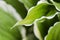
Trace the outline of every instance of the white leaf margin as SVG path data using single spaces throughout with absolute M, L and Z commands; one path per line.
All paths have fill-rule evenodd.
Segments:
M 48 34 L 50 33 L 51 29 L 55 27 L 55 25 L 59 24 L 57 23 L 60 23 L 60 22 L 57 22 L 52 26 L 54 27 L 51 26 L 48 31 L 48 33 L 45 37 L 44 40 L 46 40 Z M 57 16 L 59 13 L 60 12 L 57 12 Z
M 57 12 L 53 15 L 48 17 L 44 16 L 40 18 L 35 20 L 34 23 L 34 28 L 33 28 L 35 36 L 40 40 L 44 40 L 43 39 L 41 36 L 40 30 L 39 32 L 36 22 L 37 24 L 37 20 L 38 21 L 45 18 L 47 19 L 51 19 L 55 17 L 59 12 Z M 41 21 L 42 22 L 45 20 Z
M 12 15 L 17 21 L 22 20 L 21 16 L 19 14 L 12 5 L 8 4 L 3 0 L 0 0 L 0 8 L 1 8 L 6 12 Z
M 41 0 L 37 2 L 37 6 L 38 5 L 42 3 L 46 3 L 50 5 L 53 5 L 46 0 Z
M 48 34 L 50 33 L 51 29 L 55 27 L 55 25 L 59 24 L 60 22 L 56 22 L 53 26 L 54 27 L 51 26 L 48 31 L 48 33 L 45 37 L 44 40 L 46 40 Z
M 56 8 L 59 12 L 60 11 L 59 7 L 58 9 L 57 6 L 55 4 L 55 3 L 59 4 L 58 3 L 53 1 L 54 0 L 50 0 Z
M 30 24 L 22 24 L 26 26 L 30 26 L 35 23 L 34 22 Z M 35 6 L 31 7 L 28 11 L 27 16 L 28 14 Z M 21 24 L 19 24 L 19 21 L 11 29 L 13 29 L 16 26 Z M 42 3 L 50 4 L 46 2 L 40 2 L 38 5 Z M 50 16 L 45 18 L 53 18 Z M 45 16 L 44 16 L 45 17 Z M 21 21 L 21 20 L 20 20 Z

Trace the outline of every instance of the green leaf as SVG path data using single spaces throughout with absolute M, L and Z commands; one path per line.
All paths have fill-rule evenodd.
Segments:
M 46 37 L 45 40 L 60 40 L 60 22 L 58 22 L 54 24 L 55 25 L 50 28 Z
M 58 11 L 60 11 L 60 0 L 51 0 L 51 1 Z
M 10 28 L 16 23 L 16 20 L 13 16 L 6 12 L 2 9 L 0 7 L 0 40 L 21 40 L 21 36 L 19 30 L 18 32 L 18 28 L 15 28 L 11 30 Z
M 46 3 L 42 3 L 38 5 L 37 5 L 33 8 L 29 10 L 27 15 L 25 19 L 16 23 L 16 25 L 14 25 L 14 27 L 18 25 L 28 25 L 33 24 L 35 20 L 42 17 L 42 16 L 50 16 L 56 13 L 56 10 L 54 6 L 52 5 L 50 5 Z M 48 15 L 46 15 L 46 14 L 47 14 Z
M 31 8 L 31 7 L 36 5 L 39 0 L 20 0 L 20 2 L 22 2 L 25 6 L 27 9 Z
M 16 10 L 21 16 L 22 18 L 26 18 L 25 17 L 27 13 L 27 11 L 22 3 L 17 0 L 4 0 L 4 1 L 13 6 Z
M 57 16 L 54 16 L 54 17 L 50 19 L 45 17 L 44 16 L 41 20 L 41 18 L 36 20 L 34 23 L 34 33 L 39 40 L 43 40 L 46 35 L 49 28 L 51 26 L 56 22 L 59 21 Z

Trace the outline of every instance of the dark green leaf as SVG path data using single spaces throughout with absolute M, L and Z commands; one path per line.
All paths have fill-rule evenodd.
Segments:
M 24 18 L 25 18 L 26 14 L 27 14 L 27 10 L 25 9 L 24 5 L 17 0 L 3 0 L 6 2 L 9 4 L 10 4 L 15 8 L 18 13 L 20 13 L 21 17 Z

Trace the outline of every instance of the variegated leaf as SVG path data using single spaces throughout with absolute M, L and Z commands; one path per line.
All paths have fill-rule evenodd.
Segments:
M 47 36 L 46 35 L 45 40 L 60 40 L 60 22 L 56 22 L 49 30 Z
M 56 8 L 59 12 L 60 10 L 60 0 L 50 0 Z
M 56 13 L 56 10 L 54 6 L 52 5 L 50 5 L 46 3 L 42 3 L 38 5 L 37 5 L 28 11 L 28 13 L 25 19 L 16 23 L 16 25 L 14 25 L 14 27 L 18 25 L 29 25 L 33 24 L 35 20 L 42 17 L 43 16 L 51 16 Z
M 57 15 L 55 16 L 54 17 L 50 19 L 45 17 L 42 17 L 42 20 L 41 18 L 36 20 L 34 23 L 34 33 L 39 40 L 43 40 L 46 35 L 49 28 L 51 26 L 56 22 L 59 21 Z M 52 16 L 51 15 L 51 17 L 52 17 Z

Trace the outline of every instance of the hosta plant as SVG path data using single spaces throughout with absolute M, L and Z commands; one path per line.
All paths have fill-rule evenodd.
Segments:
M 0 7 L 0 40 L 60 40 L 60 0 L 2 0 L 5 4 L 5 6 L 4 7 Z

